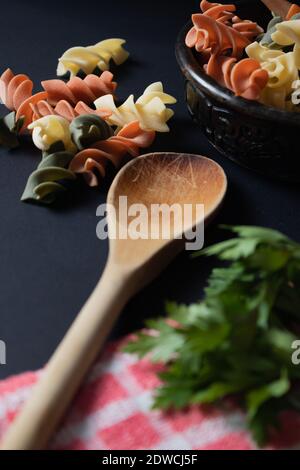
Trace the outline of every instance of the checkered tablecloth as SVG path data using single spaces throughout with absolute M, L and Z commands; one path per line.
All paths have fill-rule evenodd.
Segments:
M 241 410 L 228 403 L 221 409 L 215 407 L 203 408 L 196 407 L 184 412 L 166 413 L 151 410 L 153 390 L 159 383 L 156 374 L 160 366 L 153 366 L 146 360 L 138 360 L 134 356 L 121 353 L 121 344 L 113 344 L 95 365 L 73 404 L 63 424 L 50 444 L 50 449 L 103 450 L 183 450 L 214 449 L 241 450 L 256 449 L 245 427 L 245 418 Z M 29 372 L 0 382 L 0 438 L 18 412 L 24 402 L 30 395 L 32 387 L 38 379 L 40 372 Z M 300 448 L 300 415 L 287 413 L 282 416 L 283 429 L 280 435 L 274 435 L 268 448 Z

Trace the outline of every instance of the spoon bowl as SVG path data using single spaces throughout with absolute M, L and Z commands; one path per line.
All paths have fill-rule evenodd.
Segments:
M 110 230 L 118 234 L 123 219 L 120 209 L 120 198 L 126 196 L 127 208 L 132 207 L 137 204 L 143 207 L 139 219 L 144 226 L 143 237 L 137 240 L 129 237 L 124 239 L 110 237 L 110 249 L 111 259 L 115 262 L 132 268 L 143 265 L 159 252 L 161 256 L 168 244 L 183 248 L 181 244 L 175 241 L 184 240 L 184 233 L 188 232 L 200 223 L 212 217 L 220 206 L 227 190 L 227 180 L 223 169 L 214 161 L 202 156 L 189 154 L 167 153 L 153 153 L 145 155 L 133 160 L 122 169 L 114 180 L 108 195 L 108 217 Z M 184 219 L 184 206 L 191 206 L 191 218 L 187 220 Z M 178 224 L 178 217 L 166 217 L 171 214 L 171 207 L 175 212 L 177 208 L 182 222 Z M 203 212 L 195 210 L 197 205 L 203 205 Z M 155 240 L 151 235 L 151 230 L 157 234 Z M 154 217 L 158 210 L 160 217 Z M 109 208 L 114 208 L 111 215 Z M 123 229 L 127 225 L 123 221 Z M 129 221 L 133 219 L 129 217 Z

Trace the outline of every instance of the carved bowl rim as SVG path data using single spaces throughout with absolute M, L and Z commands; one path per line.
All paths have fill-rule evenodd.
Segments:
M 177 61 L 183 74 L 188 81 L 193 83 L 194 87 L 201 90 L 216 101 L 225 106 L 250 117 L 262 120 L 281 122 L 286 124 L 300 125 L 300 113 L 291 111 L 285 111 L 240 97 L 235 96 L 230 90 L 220 85 L 213 79 L 206 74 L 201 66 L 198 62 L 192 50 L 185 45 L 185 38 L 187 33 L 192 26 L 192 22 L 190 20 L 182 29 L 178 35 L 175 47 L 175 52 Z

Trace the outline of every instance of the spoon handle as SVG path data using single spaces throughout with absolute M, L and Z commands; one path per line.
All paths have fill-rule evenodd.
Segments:
M 131 280 L 121 269 L 117 269 L 109 262 L 98 284 L 49 362 L 44 371 L 40 380 L 34 389 L 31 396 L 10 428 L 1 445 L 1 450 L 36 450 L 45 448 L 89 369 L 96 358 L 104 342 L 111 330 L 120 312 L 133 293 Z
M 287 15 L 292 4 L 286 0 L 262 0 L 265 5 L 272 11 L 283 18 L 285 18 Z

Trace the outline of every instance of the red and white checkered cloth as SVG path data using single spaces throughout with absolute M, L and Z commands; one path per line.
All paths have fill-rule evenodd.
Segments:
M 122 353 L 120 344 L 110 347 L 93 368 L 87 380 L 74 402 L 61 428 L 57 433 L 50 445 L 50 449 L 79 450 L 197 450 L 201 449 L 212 450 L 244 450 L 255 449 L 255 445 L 246 430 L 244 414 L 240 410 L 230 405 L 221 410 L 214 407 L 206 408 L 193 408 L 187 411 L 166 414 L 151 410 L 153 390 L 158 384 L 156 373 L 160 366 L 154 366 L 145 360 L 137 360 L 134 356 Z M 32 387 L 39 377 L 40 372 L 19 375 L 0 382 L 0 438 L 4 433 L 18 412 L 23 403 L 30 395 Z M 300 415 L 287 413 L 282 416 L 283 429 L 280 436 L 273 436 L 269 449 L 294 449 L 300 446 Z

